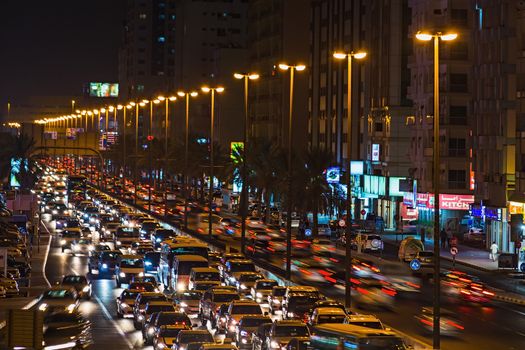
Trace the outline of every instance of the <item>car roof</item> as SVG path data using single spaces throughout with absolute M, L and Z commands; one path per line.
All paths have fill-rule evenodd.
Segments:
M 315 327 L 317 330 L 321 330 L 327 332 L 349 332 L 358 334 L 362 336 L 377 335 L 387 335 L 394 336 L 397 334 L 391 331 L 381 330 L 349 324 L 342 324 L 328 323 L 326 324 L 319 325 Z
M 329 314 L 346 315 L 345 311 L 340 308 L 328 307 L 320 307 L 316 308 L 318 314 L 325 314 L 323 315 Z
M 375 322 L 380 322 L 380 321 L 376 316 L 372 315 L 366 315 L 360 314 L 358 315 L 348 315 L 349 322 L 350 321 L 356 321 Z
M 175 258 L 180 261 L 193 261 L 206 262 L 209 261 L 205 258 L 201 256 L 197 255 L 179 255 L 175 256 Z
M 120 259 L 124 260 L 125 259 L 140 259 L 144 258 L 140 255 L 124 255 L 120 256 Z
M 173 306 L 173 304 L 171 302 L 167 301 L 151 301 L 146 304 L 146 307 L 151 306 L 162 305 L 166 305 Z
M 299 291 L 303 292 L 308 291 L 313 291 L 318 292 L 318 290 L 316 287 L 306 286 L 288 286 L 288 291 Z
M 220 272 L 217 269 L 208 267 L 195 267 L 191 269 L 191 270 L 195 272 Z
M 236 305 L 242 304 L 240 305 L 260 305 L 254 300 L 246 299 L 243 299 L 239 300 L 234 300 L 230 303 Z

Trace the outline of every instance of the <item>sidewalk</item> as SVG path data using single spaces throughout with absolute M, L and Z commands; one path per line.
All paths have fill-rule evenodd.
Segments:
M 488 272 L 491 271 L 498 271 L 498 263 L 489 259 L 489 254 L 488 250 L 483 250 L 459 244 L 457 246 L 458 252 L 455 258 L 456 264 L 464 265 L 476 269 Z M 395 244 L 398 247 L 400 243 L 404 238 L 411 236 L 419 239 L 421 235 L 415 234 L 398 234 L 385 232 L 382 236 L 383 240 L 387 243 Z M 453 261 L 453 257 L 450 252 L 450 248 L 440 248 L 440 255 L 442 259 Z M 424 243 L 425 247 L 425 250 L 433 250 L 434 245 L 433 243 L 433 239 L 426 239 Z

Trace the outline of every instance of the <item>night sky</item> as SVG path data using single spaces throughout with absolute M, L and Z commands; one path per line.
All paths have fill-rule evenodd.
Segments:
M 116 81 L 118 77 L 118 52 L 124 15 L 124 0 L 0 0 L 0 98 L 2 113 L 8 100 L 17 103 L 26 96 L 59 95 L 80 95 L 83 83 L 90 81 Z

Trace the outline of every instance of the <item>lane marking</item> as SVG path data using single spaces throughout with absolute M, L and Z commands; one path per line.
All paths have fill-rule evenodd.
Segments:
M 51 234 L 50 236 L 49 234 L 49 239 L 44 258 L 42 271 L 43 275 L 44 278 L 49 288 L 51 285 L 46 275 L 46 273 L 45 271 L 50 249 L 52 238 Z

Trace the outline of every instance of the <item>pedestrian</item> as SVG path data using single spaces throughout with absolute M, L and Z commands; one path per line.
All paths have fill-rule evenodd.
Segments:
M 494 263 L 497 259 L 499 248 L 496 242 L 494 240 L 492 244 L 490 247 L 490 252 L 489 257 Z
M 446 233 L 447 233 L 447 244 L 450 249 L 451 246 L 451 242 L 452 236 L 453 238 L 452 232 L 449 228 Z
M 446 248 L 447 234 L 444 229 L 441 229 L 440 233 L 441 247 L 442 249 Z

